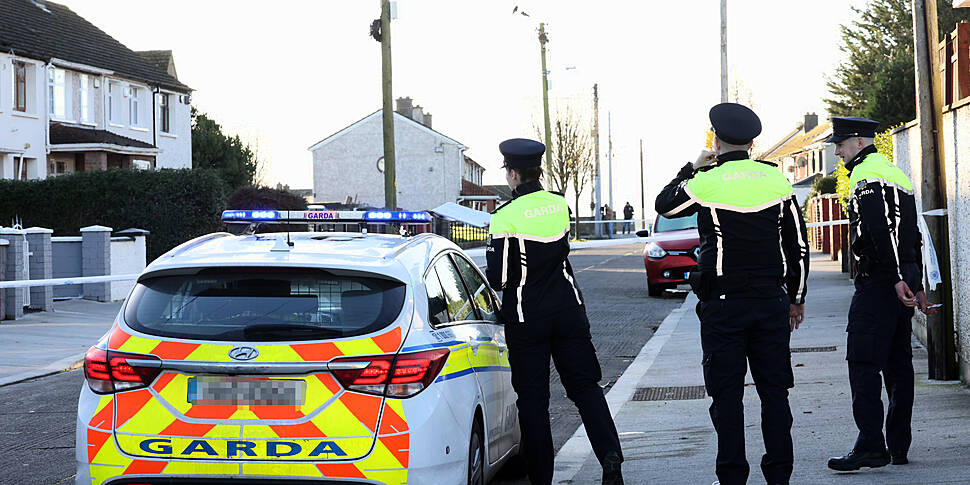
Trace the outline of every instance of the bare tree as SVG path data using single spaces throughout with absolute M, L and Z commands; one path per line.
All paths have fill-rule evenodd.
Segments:
M 546 147 L 552 151 L 551 166 L 547 164 L 545 172 L 551 186 L 555 190 L 563 193 L 571 186 L 574 191 L 575 201 L 575 211 L 573 215 L 576 223 L 576 236 L 579 236 L 579 196 L 591 179 L 593 174 L 593 143 L 590 131 L 590 124 L 573 110 L 568 107 L 556 113 L 553 125 L 552 140 L 553 147 Z M 535 131 L 541 135 L 540 131 L 537 126 Z

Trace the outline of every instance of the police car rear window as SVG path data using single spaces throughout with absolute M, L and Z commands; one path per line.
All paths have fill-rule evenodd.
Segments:
M 189 274 L 169 274 L 146 279 L 138 282 L 125 309 L 124 317 L 127 324 L 137 331 L 158 336 L 189 339 L 231 341 L 294 341 L 334 339 L 366 334 L 379 330 L 391 324 L 401 312 L 405 297 L 404 283 L 362 274 L 337 274 L 321 270 L 238 268 L 234 269 L 208 269 Z

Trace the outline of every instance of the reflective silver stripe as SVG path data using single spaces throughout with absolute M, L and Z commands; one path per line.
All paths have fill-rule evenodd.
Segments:
M 567 226 L 562 232 L 552 236 L 540 236 L 518 233 L 499 233 L 491 235 L 493 239 L 514 237 L 523 240 L 528 240 L 536 242 L 542 242 L 547 243 L 559 241 L 563 237 L 569 233 L 569 227 Z
M 894 258 L 897 265 L 897 273 L 901 280 L 900 267 L 898 253 L 897 244 L 893 228 L 887 227 L 889 234 L 889 238 L 892 245 Z M 884 206 L 884 216 L 886 219 L 887 226 L 889 226 L 892 221 L 889 214 L 889 208 L 884 189 L 880 187 L 881 195 Z
M 503 247 L 501 260 L 502 262 L 502 270 L 501 285 L 500 289 L 504 289 L 507 283 L 508 275 L 508 267 L 509 263 L 508 258 L 508 250 L 509 242 L 507 238 L 503 238 L 502 243 Z
M 787 265 L 787 259 L 785 251 L 783 238 L 784 220 L 783 222 L 784 214 L 784 204 L 779 206 L 778 232 L 779 234 L 779 247 L 781 255 L 783 269 L 783 273 L 782 277 L 785 278 L 787 275 L 788 270 Z
M 792 201 L 790 205 L 794 224 L 796 229 L 796 237 L 800 249 L 799 254 L 799 266 L 800 270 L 799 279 L 799 287 L 796 296 L 796 300 L 799 301 L 804 297 L 807 276 L 807 272 L 805 266 L 805 260 L 803 255 L 807 254 L 808 250 L 801 232 L 801 226 L 799 223 L 799 215 L 796 208 L 797 204 L 793 196 Z
M 578 288 L 575 283 L 573 278 L 569 274 L 566 267 L 566 263 L 564 260 L 563 265 L 563 273 L 567 280 L 571 284 L 575 294 L 578 305 L 583 303 L 580 296 Z
M 894 238 L 894 250 L 896 251 L 897 267 L 898 276 L 902 281 L 901 267 L 901 263 L 899 260 L 898 254 L 899 234 L 901 221 L 900 208 L 900 201 L 899 188 L 893 185 L 894 191 L 894 222 L 893 229 L 890 236 Z
M 765 202 L 756 206 L 749 207 L 705 201 L 695 195 L 690 191 L 689 187 L 685 187 L 685 192 L 690 196 L 693 201 L 704 207 L 709 208 L 713 211 L 716 208 L 742 213 L 750 213 L 759 212 L 777 204 L 782 203 L 793 195 L 789 193 L 779 198 Z
M 527 273 L 526 248 L 525 240 L 523 239 L 518 239 L 520 251 L 520 257 L 521 261 L 520 265 L 521 269 L 521 273 L 519 285 L 517 289 L 517 310 L 520 322 L 524 322 L 523 303 L 523 288 L 526 283 Z
M 723 236 L 719 220 L 717 214 L 717 209 L 711 208 L 711 212 L 716 238 L 717 255 L 716 262 L 716 273 L 719 277 L 723 275 Z
M 691 197 L 688 200 L 679 206 L 670 211 L 663 214 L 666 217 L 670 217 L 681 212 L 685 210 L 692 205 L 696 203 Z

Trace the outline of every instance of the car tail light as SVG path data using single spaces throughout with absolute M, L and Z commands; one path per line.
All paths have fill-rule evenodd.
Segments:
M 92 347 L 85 355 L 84 364 L 84 373 L 89 386 L 95 393 L 104 394 L 146 387 L 151 384 L 161 371 L 161 361 L 158 357 L 151 355 L 117 352 L 96 347 Z
M 333 369 L 333 374 L 343 387 L 353 391 L 390 397 L 405 398 L 414 396 L 429 386 L 439 374 L 445 363 L 450 352 L 447 348 L 419 352 L 400 354 L 396 356 L 349 357 L 334 360 L 333 363 L 350 364 L 359 363 L 361 368 L 351 369 Z

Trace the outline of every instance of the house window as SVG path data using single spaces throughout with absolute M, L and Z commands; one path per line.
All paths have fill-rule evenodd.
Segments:
M 25 63 L 21 62 L 13 62 L 14 74 L 14 109 L 18 111 L 25 112 L 27 111 L 27 68 Z
M 139 98 L 141 89 L 135 87 L 130 87 L 130 96 L 129 100 L 130 114 L 130 124 L 133 126 L 141 126 L 140 113 L 140 102 Z
M 49 71 L 49 82 L 48 86 L 49 102 L 49 113 L 53 118 L 62 119 L 66 119 L 68 114 L 69 108 L 67 95 L 68 91 L 67 86 L 68 81 L 66 71 L 62 69 L 53 69 Z
M 160 116 L 160 130 L 166 133 L 170 133 L 170 117 L 169 94 L 161 93 L 159 98 Z
M 108 82 L 108 118 L 109 122 L 114 123 L 117 117 L 115 107 L 117 105 L 116 96 L 120 88 L 120 87 L 113 83 Z
M 79 82 L 80 86 L 80 101 L 81 121 L 85 123 L 93 123 L 93 113 L 91 99 L 91 85 L 90 76 L 86 74 L 80 74 Z

